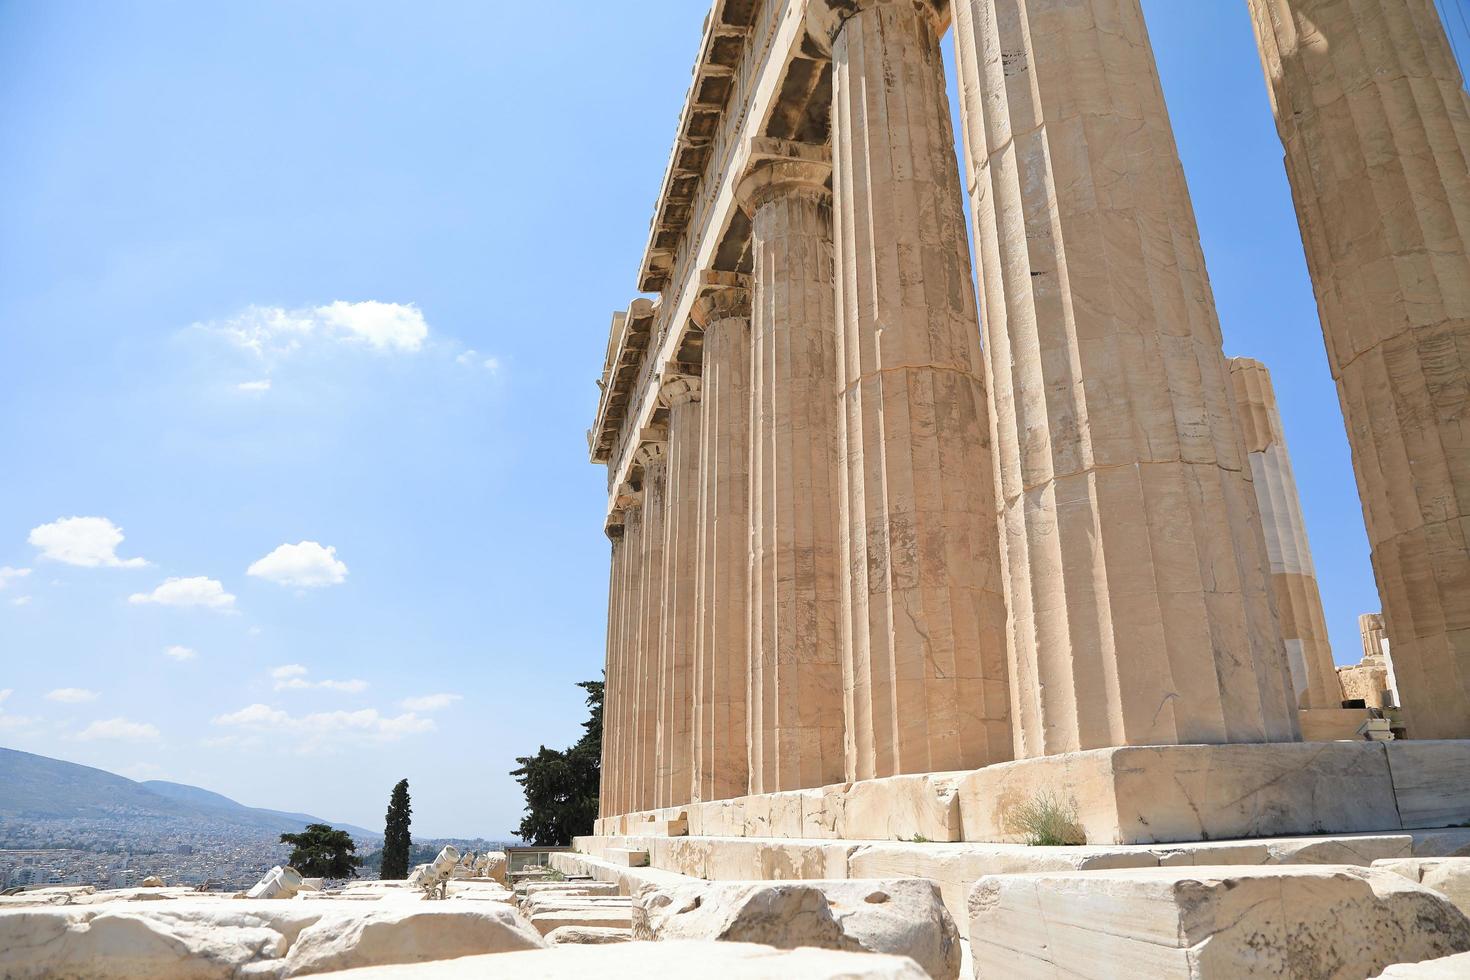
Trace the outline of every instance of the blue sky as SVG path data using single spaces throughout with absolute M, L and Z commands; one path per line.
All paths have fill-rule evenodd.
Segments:
M 640 0 L 634 17 L 622 3 L 556 2 L 83 3 L 0 0 L 0 458 L 0 679 L 0 744 L 146 777 L 193 782 L 249 802 L 376 826 L 397 778 L 411 779 L 419 833 L 506 836 L 520 818 L 520 793 L 507 774 L 517 754 L 574 740 L 584 714 L 575 681 L 597 676 L 603 656 L 607 547 L 600 531 L 605 473 L 587 463 L 586 444 L 611 311 L 627 305 L 707 6 L 700 0 Z M 1264 359 L 1275 375 L 1339 662 L 1357 660 L 1356 614 L 1378 608 L 1347 448 L 1244 1 L 1144 2 L 1203 236 L 1229 352 Z

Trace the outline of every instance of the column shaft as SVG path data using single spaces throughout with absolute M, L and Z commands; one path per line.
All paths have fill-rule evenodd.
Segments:
M 1012 757 L 1002 595 L 987 398 L 958 173 L 935 11 L 931 3 L 912 0 L 860 0 L 835 4 L 837 23 L 832 30 L 834 183 L 840 370 L 845 662 L 847 689 L 847 775 L 852 779 L 979 767 Z
M 1299 739 L 1295 706 L 1272 598 L 1257 505 L 1241 449 L 1218 324 L 1193 215 L 1138 0 L 957 0 L 955 15 L 968 172 L 983 293 L 1004 525 L 1017 755 L 1029 757 L 1116 745 L 1248 742 Z
M 604 676 L 603 734 L 601 749 L 598 817 L 602 819 L 617 812 L 610 809 L 614 793 L 613 782 L 616 765 L 614 748 L 617 731 L 613 723 L 617 704 L 622 695 L 621 686 L 617 679 L 621 663 L 621 570 L 623 549 L 622 526 L 617 525 L 611 540 L 611 549 Z
M 669 411 L 666 515 L 664 547 L 663 616 L 659 663 L 655 760 L 656 764 L 655 807 L 676 807 L 691 801 L 692 781 L 694 651 L 696 643 L 696 581 L 699 558 L 700 499 L 700 380 L 692 377 L 666 378 L 660 398 Z
M 752 331 L 751 434 L 750 792 L 765 793 L 819 786 L 843 780 L 843 708 L 839 626 L 840 551 L 838 543 L 836 436 L 836 333 L 833 304 L 830 196 L 821 185 L 831 167 L 824 164 L 763 164 L 747 180 L 748 205 L 753 214 L 754 293 Z
M 1249 0 L 1301 227 L 1331 365 L 1345 419 L 1397 676 L 1415 738 L 1470 738 L 1470 445 L 1465 420 L 1470 402 L 1470 102 L 1432 0 Z
M 640 570 L 641 626 L 631 689 L 634 693 L 630 707 L 631 765 L 629 811 L 649 810 L 657 805 L 657 727 L 664 612 L 663 584 L 665 576 L 664 559 L 668 472 L 666 442 L 644 443 L 639 452 L 643 467 L 643 493 L 642 560 Z
M 724 296 L 730 303 L 695 318 L 703 324 L 700 523 L 694 698 L 693 798 L 704 802 L 745 796 L 749 787 L 746 718 L 749 652 L 748 600 L 750 557 L 750 378 L 751 346 L 748 294 L 739 289 L 740 297 Z
M 639 654 L 644 618 L 643 596 L 644 540 L 643 531 L 644 513 L 641 494 L 638 503 L 626 513 L 624 529 L 620 624 L 621 638 L 617 682 L 618 692 L 612 724 L 615 740 L 615 762 L 613 815 L 626 814 L 635 808 L 633 791 L 636 766 L 635 738 L 637 701 L 641 691 L 639 684 L 640 658 Z
M 1340 708 L 1342 699 L 1302 509 L 1271 376 L 1263 364 L 1250 358 L 1233 358 L 1229 361 L 1238 417 L 1253 478 L 1287 658 L 1299 708 Z

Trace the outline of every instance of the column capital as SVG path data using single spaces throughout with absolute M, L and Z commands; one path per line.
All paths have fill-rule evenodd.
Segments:
M 634 461 L 646 471 L 653 466 L 665 463 L 667 455 L 667 431 L 663 429 L 645 429 L 640 435 L 640 442 L 634 454 Z
M 829 54 L 846 21 L 865 10 L 885 4 L 907 3 L 929 15 L 937 37 L 942 34 L 949 23 L 951 15 L 949 0 L 810 0 L 807 7 L 806 20 L 807 33 L 824 54 Z
M 666 373 L 661 376 L 659 395 L 660 404 L 667 408 L 692 402 L 699 402 L 701 395 L 701 379 L 697 376 L 679 373 Z
M 814 196 L 824 203 L 830 202 L 831 192 L 827 185 L 833 172 L 830 147 L 773 138 L 758 137 L 750 140 L 741 163 L 742 176 L 736 187 L 736 195 L 743 210 L 752 215 L 762 206 L 772 200 L 789 195 L 802 194 Z
M 751 314 L 750 276 L 734 273 L 706 273 L 702 294 L 694 301 L 689 318 L 702 330 L 707 330 L 710 325 L 725 319 L 739 318 L 748 319 Z

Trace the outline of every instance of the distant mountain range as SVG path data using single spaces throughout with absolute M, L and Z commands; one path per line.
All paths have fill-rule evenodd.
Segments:
M 35 821 L 121 819 L 172 824 L 195 823 L 212 828 L 229 827 L 268 834 L 297 832 L 309 823 L 329 823 L 361 839 L 381 839 L 381 833 L 308 815 L 245 806 L 222 795 L 193 786 L 164 781 L 138 782 L 103 770 L 0 747 L 0 823 L 7 819 Z

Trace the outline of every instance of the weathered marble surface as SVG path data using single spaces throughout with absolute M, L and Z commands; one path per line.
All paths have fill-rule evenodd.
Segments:
M 1470 857 L 1391 859 L 1373 861 L 1372 868 L 1393 872 L 1445 895 L 1463 912 L 1470 916 Z
M 1409 964 L 1401 964 L 1390 967 L 1379 975 L 1382 980 L 1461 980 L 1470 975 L 1470 953 L 1462 953 L 1456 955 Z
M 919 879 L 775 883 L 773 882 L 691 882 L 674 888 L 646 889 L 635 898 L 634 938 L 647 940 L 700 939 L 759 943 L 785 949 L 804 947 L 897 954 L 913 958 L 934 980 L 956 980 L 960 964 L 960 936 L 933 883 Z
M 1388 872 L 1330 866 L 1322 867 L 1154 869 L 986 877 L 977 883 L 970 897 L 969 937 L 977 975 L 1014 978 L 1190 977 L 1194 980 L 1297 977 L 1367 978 L 1391 964 L 1432 958 L 1470 950 L 1470 921 L 1443 896 Z
M 337 899 L 236 901 L 226 898 L 197 898 L 139 904 L 123 903 L 0 912 L 0 975 L 10 980 L 92 980 L 196 980 L 226 980 L 238 977 L 295 977 L 367 965 L 412 963 L 455 956 L 539 948 L 544 945 L 538 933 L 512 909 L 500 902 L 423 902 L 406 895 L 363 900 Z
M 749 943 L 675 941 L 659 943 L 632 943 L 603 946 L 560 945 L 544 951 L 476 957 L 420 966 L 349 971 L 338 975 L 344 980 L 484 980 L 564 980 L 568 977 L 596 978 L 600 980 L 648 980 L 652 978 L 715 977 L 721 980 L 926 980 L 927 975 L 916 963 L 905 957 L 815 949 L 781 950 Z

